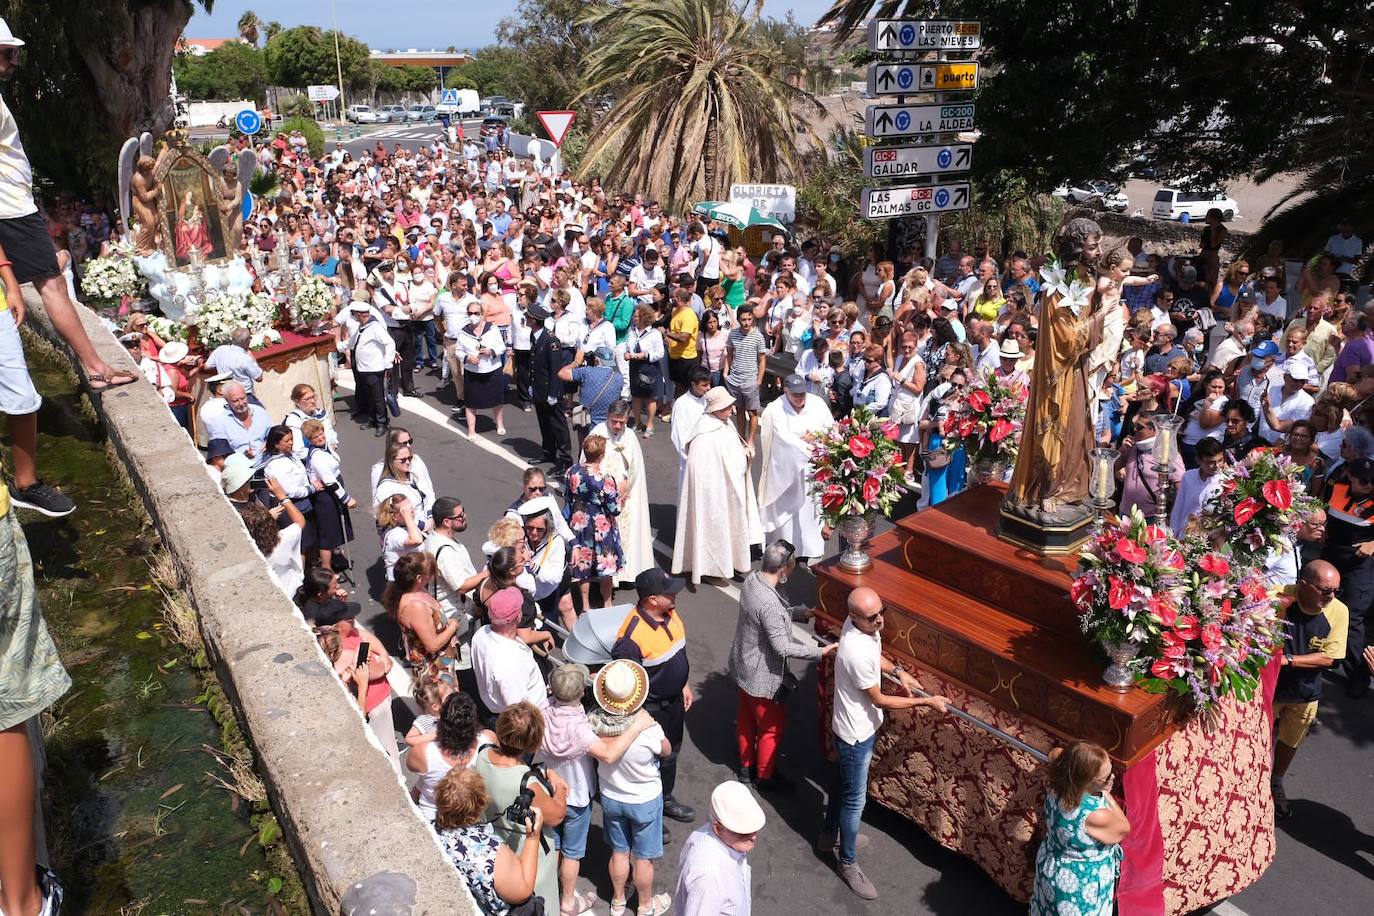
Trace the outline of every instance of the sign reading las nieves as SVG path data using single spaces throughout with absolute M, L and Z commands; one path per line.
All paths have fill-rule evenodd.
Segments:
M 975 105 L 969 103 L 919 106 L 877 105 L 867 107 L 865 129 L 868 136 L 876 138 L 965 131 L 974 128 Z
M 969 183 L 963 182 L 912 187 L 872 188 L 863 190 L 861 200 L 861 217 L 869 219 L 878 219 L 966 210 L 970 207 L 971 193 Z
M 867 73 L 867 90 L 870 95 L 904 95 L 919 92 L 936 92 L 974 90 L 978 87 L 979 65 L 975 62 L 944 62 L 931 64 L 870 64 Z
M 864 173 L 866 177 L 885 178 L 901 178 L 940 173 L 968 171 L 971 167 L 972 144 L 950 144 L 946 145 L 869 147 L 864 150 Z
M 902 19 L 881 19 L 870 22 L 868 30 L 869 50 L 877 51 L 977 50 L 981 45 L 981 23 L 976 21 L 927 20 Z

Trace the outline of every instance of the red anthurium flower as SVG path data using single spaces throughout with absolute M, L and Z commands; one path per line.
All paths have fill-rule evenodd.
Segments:
M 1149 600 L 1148 605 L 1149 612 L 1159 618 L 1163 626 L 1173 626 L 1177 618 L 1177 613 L 1171 602 L 1157 594 Z
M 1126 537 L 1121 537 L 1115 542 L 1114 549 L 1124 562 L 1135 564 L 1142 564 L 1146 559 L 1146 553 L 1143 547 Z
M 1220 614 L 1220 618 L 1223 623 L 1229 621 L 1233 615 L 1232 602 L 1230 598 L 1223 599 Z
M 1173 631 L 1164 631 L 1161 636 L 1163 646 L 1162 651 L 1164 657 L 1172 659 L 1182 659 L 1186 653 L 1186 640 Z
M 1201 629 L 1201 640 L 1205 648 L 1211 651 L 1216 651 L 1221 648 L 1223 641 L 1223 636 L 1220 626 L 1213 624 L 1206 624 Z
M 968 398 L 968 403 L 971 409 L 975 411 L 980 412 L 987 410 L 991 405 L 991 398 L 986 390 L 980 388 L 969 391 Z
M 1223 577 L 1229 574 L 1230 570 L 1229 564 L 1224 557 L 1216 553 L 1207 553 L 1199 562 L 1199 568 L 1213 576 Z
M 1133 592 L 1132 584 L 1112 575 L 1109 579 L 1109 590 L 1108 603 L 1110 608 L 1118 610 L 1124 609 L 1129 605 Z
M 857 458 L 863 458 L 868 456 L 874 450 L 874 444 L 868 437 L 859 435 L 850 437 L 848 441 L 848 446 L 852 455 Z
M 845 503 L 845 493 L 842 487 L 835 485 L 826 488 L 821 497 L 821 503 L 823 508 L 829 510 L 837 509 Z
M 1004 439 L 1014 431 L 1014 425 L 1011 421 L 1004 418 L 999 418 L 994 423 L 989 434 L 990 441 L 994 442 L 998 442 Z
M 1215 663 L 1209 666 L 1208 673 L 1209 681 L 1212 686 L 1218 686 L 1221 679 L 1221 664 Z
M 1168 679 L 1174 677 L 1177 673 L 1178 664 L 1168 659 L 1158 659 L 1152 664 L 1151 673 L 1156 677 Z
M 824 468 L 817 471 L 814 476 L 815 481 L 823 483 L 831 479 L 833 475 L 832 471 L 828 468 Z
M 1086 577 L 1080 577 L 1074 579 L 1071 584 L 1070 593 L 1071 600 L 1077 605 L 1083 606 L 1086 599 L 1090 598 L 1093 592 L 1093 583 Z
M 878 498 L 881 487 L 880 481 L 875 478 L 871 477 L 864 481 L 862 492 L 865 502 L 872 503 Z
M 1262 488 L 1262 492 L 1265 499 L 1269 504 L 1280 510 L 1286 510 L 1292 506 L 1292 490 L 1289 481 L 1285 479 L 1277 479 L 1265 482 Z
M 1178 619 L 1175 625 L 1175 633 L 1183 639 L 1188 640 L 1196 639 L 1200 636 L 1198 622 L 1197 617 L 1190 615 L 1184 615 Z
M 1226 494 L 1232 493 L 1237 487 L 1238 483 L 1235 478 L 1229 478 L 1224 483 L 1222 487 L 1222 492 Z
M 1168 552 L 1160 559 L 1160 565 L 1168 569 L 1176 571 L 1180 571 L 1184 569 L 1186 564 L 1181 551 L 1175 549 Z
M 1168 539 L 1168 532 L 1164 529 L 1158 526 L 1152 524 L 1146 526 L 1145 533 L 1145 539 L 1147 544 L 1151 544 Z
M 1234 518 L 1237 524 L 1243 525 L 1249 522 L 1260 510 L 1264 508 L 1264 503 L 1253 497 L 1249 497 L 1237 504 L 1233 512 Z
M 882 434 L 890 441 L 896 441 L 900 434 L 900 429 L 899 425 L 890 421 L 883 424 L 881 428 Z

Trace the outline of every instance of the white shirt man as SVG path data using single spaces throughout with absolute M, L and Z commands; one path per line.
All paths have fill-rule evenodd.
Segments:
M 1277 421 L 1292 421 L 1309 418 L 1314 404 L 1314 398 L 1302 387 L 1315 377 L 1306 362 L 1293 359 L 1284 371 L 1284 381 L 1270 387 L 1267 394 L 1268 405 Z M 1257 434 L 1272 444 L 1277 442 L 1285 435 L 1270 426 L 1265 406 L 1262 400 Z
M 435 558 L 437 573 L 435 584 L 436 597 L 446 618 L 467 621 L 463 612 L 467 603 L 464 596 L 486 578 L 486 569 L 479 574 L 474 567 L 466 547 L 457 541 L 455 536 L 466 529 L 466 514 L 460 501 L 450 497 L 444 497 L 435 501 L 431 511 L 433 526 L 424 543 L 423 550 Z
M 699 279 L 716 282 L 720 279 L 721 243 L 703 230 L 698 230 L 699 234 L 692 244 L 692 251 L 698 265 L 697 275 Z
M 385 326 L 373 317 L 358 325 L 352 332 L 342 349 L 354 351 L 354 369 L 363 372 L 384 372 L 394 364 L 396 353 L 395 345 Z M 371 310 L 365 304 L 355 302 L 353 310 L 357 317 L 370 316 Z
M 1348 224 L 1342 224 L 1341 231 L 1333 235 L 1327 240 L 1324 250 L 1335 257 L 1338 262 L 1336 272 L 1346 278 L 1352 277 L 1355 265 L 1363 254 L 1364 244 L 1361 238 L 1353 233 L 1352 227 Z
M 1183 531 L 1192 517 L 1197 514 L 1208 501 L 1219 492 L 1223 479 L 1219 471 L 1225 459 L 1218 440 L 1206 438 L 1198 446 L 1198 466 L 1187 471 L 1181 480 L 1177 497 L 1170 515 L 1170 527 L 1177 532 Z M 1214 450 L 1215 454 L 1205 454 Z
M 629 285 L 639 304 L 651 304 L 655 301 L 653 295 L 644 290 L 661 288 L 666 282 L 666 275 L 664 269 L 659 262 L 661 259 L 657 257 L 652 258 L 652 267 L 646 255 L 646 260 L 637 266 L 630 272 Z
M 773 401 L 763 411 L 760 424 L 762 465 L 759 493 L 760 517 L 767 541 L 783 538 L 794 544 L 799 557 L 816 558 L 825 554 L 819 503 L 809 491 L 806 478 L 813 438 L 829 428 L 834 421 L 826 401 L 818 395 L 807 393 L 807 382 L 801 375 L 787 376 L 784 396 Z
M 492 712 L 498 714 L 512 704 L 527 701 L 541 708 L 547 704 L 547 689 L 531 649 L 518 636 L 516 632 L 524 599 L 520 590 L 512 586 L 495 592 L 487 601 L 489 624 L 480 628 L 472 639 L 472 667 L 482 702 Z
M 691 834 L 684 845 L 680 857 L 679 877 L 674 898 L 679 916 L 750 916 L 752 909 L 752 874 L 747 854 L 755 846 L 757 834 L 765 823 L 765 814 L 746 786 L 741 783 L 730 781 L 718 785 L 711 794 L 711 820 Z

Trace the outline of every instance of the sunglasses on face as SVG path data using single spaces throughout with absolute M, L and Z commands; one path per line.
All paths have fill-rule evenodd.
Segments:
M 540 493 L 545 491 L 547 485 L 531 485 L 526 488 L 526 492 L 535 493 Z

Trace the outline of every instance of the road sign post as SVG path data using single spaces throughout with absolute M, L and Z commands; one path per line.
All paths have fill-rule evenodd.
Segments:
M 977 89 L 979 76 L 979 65 L 975 62 L 944 62 L 940 63 L 880 63 L 870 64 L 867 73 L 867 91 L 870 96 L 891 95 L 901 96 L 921 92 L 967 91 Z
M 892 179 L 968 171 L 971 167 L 973 145 L 969 143 L 871 147 L 864 149 L 864 176 L 871 178 L 888 178 Z
M 967 210 L 971 204 L 971 190 L 968 182 L 864 189 L 861 196 L 861 216 L 866 219 L 886 219 L 908 216 L 927 216 L 940 213 Z
M 870 21 L 868 34 L 870 50 L 893 52 L 918 52 L 951 50 L 962 51 L 978 50 L 981 46 L 981 23 L 973 21 L 929 20 L 879 20 Z
M 955 133 L 971 130 L 974 126 L 975 104 L 966 102 L 950 104 L 922 105 L 875 105 L 867 107 L 865 121 L 865 131 L 868 136 L 876 139 L 944 133 Z

